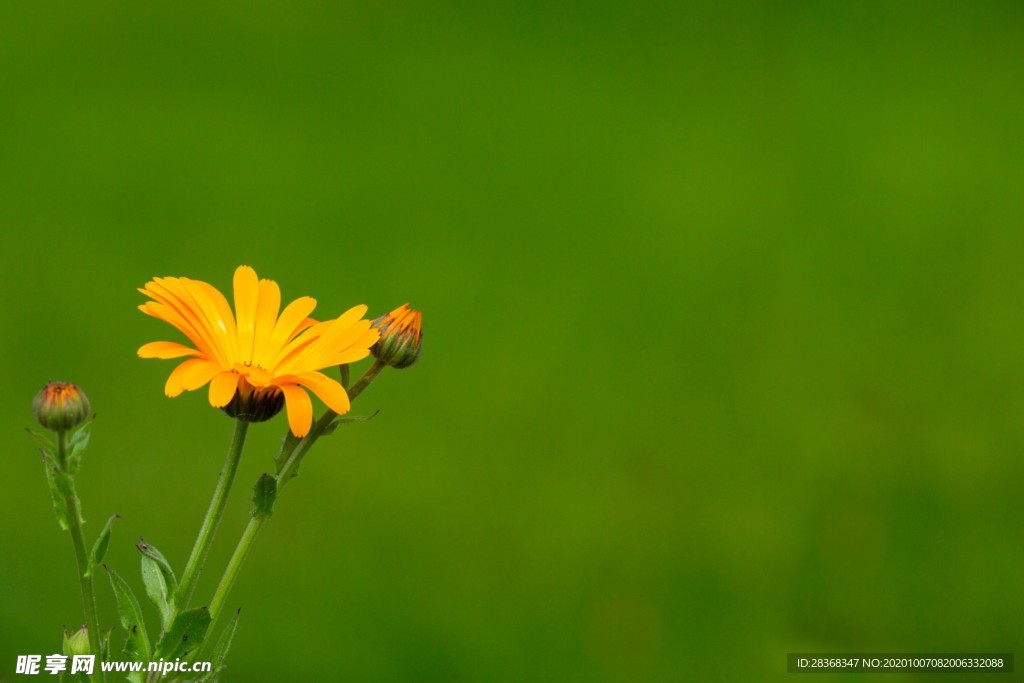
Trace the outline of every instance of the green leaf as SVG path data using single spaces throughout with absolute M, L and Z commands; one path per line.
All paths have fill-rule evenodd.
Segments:
M 322 432 L 322 436 L 332 435 L 337 428 L 341 424 L 359 422 L 365 422 L 371 420 L 377 416 L 381 411 L 377 410 L 373 414 L 364 416 L 340 416 L 334 419 Z
M 91 552 L 89 562 L 85 574 L 86 577 L 91 576 L 93 569 L 102 562 L 104 558 L 109 545 L 113 522 L 121 517 L 116 514 L 111 516 L 96 541 Z
M 72 430 L 69 436 L 69 445 L 70 445 L 83 438 L 88 438 L 88 436 L 83 437 L 83 433 L 87 433 L 91 425 L 95 420 L 96 417 L 95 414 L 89 417 L 78 426 Z
M 53 480 L 58 491 L 62 496 L 69 497 L 74 497 L 75 493 L 74 492 L 73 480 L 69 475 L 55 468 L 52 473 Z
M 82 517 L 77 495 L 74 488 L 74 479 L 68 474 L 54 467 L 49 473 L 48 479 L 52 484 L 53 496 L 60 501 L 60 511 L 56 511 L 58 515 L 58 522 L 66 529 L 67 520 L 71 514 L 77 515 L 79 522 L 84 525 L 85 521 Z M 70 501 L 75 509 L 68 509 L 65 501 Z M 61 510 L 65 513 L 68 517 L 62 517 Z
M 44 452 L 43 457 L 45 465 L 45 472 L 48 486 L 51 496 L 54 512 L 60 527 L 63 531 L 68 531 L 68 515 L 65 500 L 58 487 L 56 479 L 56 474 L 60 471 L 52 464 L 52 460 Z
M 141 573 L 147 595 L 158 609 L 160 616 L 160 623 L 165 624 L 170 611 L 173 594 L 169 589 L 165 577 L 158 564 L 149 557 L 141 556 Z
M 68 456 L 68 469 L 71 475 L 75 475 L 79 471 L 82 459 L 90 438 L 90 433 L 87 427 L 91 419 L 72 432 L 67 444 Z
M 142 554 L 141 563 L 141 571 L 147 594 L 160 611 L 162 624 L 166 622 L 177 587 L 175 575 L 169 563 L 159 550 L 141 539 L 137 546 Z
M 114 628 L 111 628 L 105 633 L 101 639 L 102 660 L 109 660 L 112 654 L 111 643 L 112 636 L 114 632 Z
M 181 612 L 175 619 L 158 642 L 154 656 L 155 659 L 171 660 L 184 656 L 201 645 L 211 622 L 210 614 L 206 606 Z
M 211 670 L 198 679 L 198 683 L 204 683 L 215 680 L 218 675 L 225 667 L 224 662 L 229 651 L 237 630 L 240 616 L 240 610 L 237 610 L 231 622 L 224 628 L 213 649 L 210 653 L 208 661 L 211 661 Z
M 40 443 L 44 456 L 47 455 L 51 458 L 55 458 L 55 446 L 51 439 L 44 435 L 36 432 L 29 428 L 26 428 L 27 433 L 29 434 Z
M 103 565 L 109 576 L 117 604 L 120 623 L 127 632 L 127 638 L 123 652 L 133 661 L 148 661 L 151 657 L 151 646 L 145 628 L 139 603 L 129 585 L 113 570 L 106 565 Z
M 272 510 L 277 494 L 277 481 L 275 477 L 267 473 L 263 473 L 254 486 L 254 492 L 252 500 L 254 507 L 251 513 L 253 518 L 260 519 L 269 518 L 272 514 Z

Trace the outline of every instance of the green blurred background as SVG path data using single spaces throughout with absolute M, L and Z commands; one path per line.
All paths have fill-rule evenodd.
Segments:
M 787 651 L 1016 651 L 1023 655 L 1024 253 L 1024 10 L 1019 3 L 494 3 L 5 3 L 0 10 L 0 233 L 0 356 L 3 367 L 0 510 L 0 680 L 14 680 L 15 655 L 58 650 L 61 624 L 82 621 L 69 541 L 55 525 L 29 426 L 31 397 L 51 377 L 83 385 L 99 415 L 80 485 L 91 537 L 111 512 L 121 514 L 108 560 L 141 591 L 135 542 L 142 535 L 183 566 L 230 438 L 231 422 L 197 393 L 166 400 L 161 389 L 173 363 L 135 358 L 142 342 L 179 337 L 139 311 L 136 288 L 155 275 L 189 275 L 227 290 L 238 263 L 280 282 L 286 299 L 313 294 L 324 317 L 365 301 L 375 315 L 408 301 L 425 311 L 425 354 L 414 369 L 387 373 L 355 406 L 381 415 L 322 442 L 280 502 L 228 602 L 244 609 L 227 681 L 593 681 L 784 680 Z M 207 599 L 246 519 L 251 483 L 268 467 L 285 421 L 254 427 L 231 504 L 199 591 Z M 99 584 L 102 621 L 115 621 L 109 586 Z

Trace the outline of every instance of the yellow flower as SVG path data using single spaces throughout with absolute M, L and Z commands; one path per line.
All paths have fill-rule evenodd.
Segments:
M 364 317 L 367 306 L 355 306 L 336 319 L 322 322 L 309 318 L 317 303 L 310 297 L 299 298 L 280 311 L 280 287 L 270 279 L 259 280 L 253 268 L 241 265 L 234 273 L 234 315 L 225 297 L 209 283 L 185 278 L 155 278 L 139 291 L 152 299 L 139 307 L 143 312 L 170 324 L 183 333 L 196 348 L 165 341 L 147 343 L 138 350 L 139 357 L 168 359 L 192 356 L 172 370 L 164 389 L 169 398 L 209 384 L 209 402 L 216 408 L 234 408 L 228 411 L 251 421 L 267 419 L 279 410 L 282 396 L 286 405 L 290 429 L 298 437 L 308 434 L 312 421 L 312 403 L 305 389 L 310 390 L 332 410 L 341 415 L 350 409 L 349 397 L 341 384 L 319 371 L 325 368 L 366 358 L 380 334 Z M 261 402 L 278 405 L 270 414 L 250 404 Z

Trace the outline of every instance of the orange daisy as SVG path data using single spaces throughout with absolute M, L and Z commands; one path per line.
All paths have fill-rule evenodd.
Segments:
M 214 286 L 202 281 L 173 277 L 155 278 L 138 291 L 153 299 L 138 307 L 143 312 L 171 324 L 187 337 L 195 348 L 166 340 L 146 344 L 138 350 L 139 357 L 168 359 L 191 356 L 172 371 L 164 387 L 169 398 L 208 384 L 210 405 L 252 422 L 270 418 L 285 404 L 291 432 L 299 437 L 306 435 L 311 427 L 313 409 L 308 389 L 339 415 L 350 409 L 349 397 L 340 383 L 319 371 L 331 366 L 354 362 L 365 358 L 380 336 L 369 320 L 363 318 L 368 308 L 364 305 L 355 306 L 334 320 L 319 322 L 309 317 L 317 304 L 314 298 L 302 297 L 280 310 L 281 297 L 278 285 L 270 279 L 259 280 L 253 268 L 241 265 L 234 273 L 234 314 L 225 298 Z

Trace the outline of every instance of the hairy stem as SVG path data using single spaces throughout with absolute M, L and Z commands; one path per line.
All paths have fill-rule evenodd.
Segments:
M 68 527 L 74 548 L 86 625 L 91 652 L 95 655 L 97 660 L 102 661 L 100 630 L 95 593 L 89 565 L 89 555 L 86 549 L 81 520 L 79 499 L 73 482 L 70 478 L 70 493 L 64 496 L 64 502 L 66 506 Z M 57 432 L 57 461 L 62 470 L 67 467 L 67 432 Z M 105 681 L 105 676 L 101 666 L 97 666 L 99 681 Z

